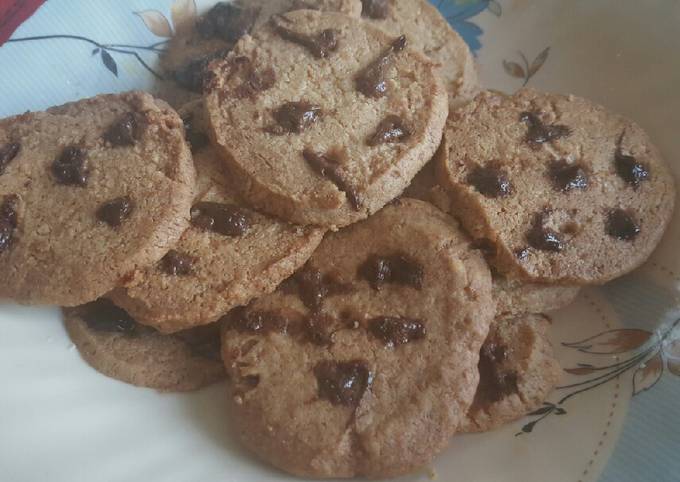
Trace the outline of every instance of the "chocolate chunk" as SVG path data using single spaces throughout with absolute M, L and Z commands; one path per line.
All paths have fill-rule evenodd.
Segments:
M 141 130 L 135 114 L 131 112 L 124 115 L 117 121 L 110 126 L 104 135 L 104 139 L 109 142 L 114 146 L 132 146 L 141 136 Z
M 246 210 L 234 205 L 211 202 L 199 202 L 192 207 L 191 212 L 191 222 L 194 226 L 204 230 L 208 230 L 223 235 L 233 237 L 243 236 L 250 229 L 251 223 L 251 216 Z
M 606 225 L 606 233 L 610 236 L 625 241 L 632 241 L 640 234 L 640 227 L 638 223 L 630 213 L 622 209 L 618 208 L 617 209 L 613 209 L 607 214 Z
M 367 143 L 370 146 L 376 146 L 382 144 L 402 142 L 410 137 L 411 133 L 408 127 L 406 127 L 402 119 L 396 115 L 389 115 L 381 121 L 377 128 L 375 133 L 368 138 Z
M 313 312 L 319 311 L 323 304 L 324 299 L 329 296 L 346 293 L 351 289 L 348 285 L 339 282 L 332 275 L 325 275 L 319 270 L 307 264 L 304 268 L 296 273 L 293 278 L 297 285 L 297 291 L 304 305 Z
M 556 252 L 562 251 L 564 244 L 560 234 L 544 226 L 545 218 L 546 213 L 537 213 L 534 217 L 532 227 L 528 232 L 526 238 L 530 246 L 541 251 Z
M 15 232 L 18 225 L 18 213 L 17 215 L 19 200 L 18 196 L 12 194 L 4 197 L 1 205 L 0 206 L 0 254 L 8 250 L 15 243 Z
M 368 324 L 368 328 L 371 334 L 380 340 L 388 347 L 393 347 L 415 341 L 424 339 L 426 335 L 426 331 L 422 321 L 408 318 L 383 316 L 371 319 Z
M 125 197 L 116 198 L 101 205 L 96 212 L 96 216 L 98 220 L 104 222 L 112 227 L 117 227 L 121 225 L 123 221 L 130 217 L 135 207 L 134 203 L 129 196 L 123 196 Z
M 371 255 L 359 268 L 359 276 L 368 281 L 374 290 L 380 290 L 383 284 L 390 283 L 399 284 L 412 287 L 416 289 L 422 289 L 424 274 L 424 269 L 422 265 L 416 261 L 402 254 L 395 254 L 397 255 L 385 256 Z
M 7 166 L 18 154 L 20 152 L 21 146 L 19 143 L 11 142 L 4 145 L 0 148 L 0 175 L 4 174 L 4 172 Z
M 190 145 L 192 153 L 195 153 L 209 145 L 209 140 L 206 134 L 197 129 L 194 121 L 193 114 L 187 114 L 182 118 L 185 131 L 185 137 Z
M 331 151 L 325 154 L 319 154 L 308 148 L 303 150 L 303 156 L 311 168 L 318 174 L 334 183 L 339 190 L 345 193 L 350 204 L 355 211 L 358 211 L 363 203 L 362 199 L 356 188 L 350 185 L 339 165 L 337 154 Z
M 498 167 L 490 166 L 483 167 L 479 166 L 475 166 L 471 171 L 467 177 L 467 183 L 473 186 L 479 192 L 486 197 L 491 198 L 508 197 L 512 192 L 512 185 L 506 172 Z
M 164 272 L 170 275 L 177 276 L 184 276 L 192 274 L 193 270 L 193 264 L 195 260 L 193 257 L 175 250 L 171 250 L 161 259 L 161 267 Z
M 315 58 L 328 58 L 330 54 L 338 49 L 338 37 L 340 32 L 335 29 L 326 29 L 318 33 L 312 35 L 296 32 L 282 25 L 282 17 L 276 17 L 272 19 L 275 30 L 283 39 L 300 45 L 310 51 Z
M 271 67 L 256 69 L 248 59 L 240 65 L 246 70 L 243 74 L 244 82 L 234 90 L 236 97 L 243 99 L 254 99 L 260 93 L 272 88 L 276 82 L 276 74 Z
M 193 60 L 187 63 L 172 73 L 173 78 L 177 84 L 185 89 L 195 93 L 203 93 L 205 84 L 207 79 L 207 69 L 208 65 L 214 58 L 214 56 L 210 55 Z
M 362 16 L 371 18 L 372 19 L 382 20 L 387 18 L 390 10 L 389 1 L 387 0 L 362 0 Z
M 271 132 L 277 134 L 292 133 L 301 133 L 318 121 L 322 114 L 321 107 L 305 101 L 289 102 L 285 103 L 279 107 L 273 112 L 273 116 L 278 125 Z
M 197 327 L 176 333 L 171 335 L 181 340 L 186 344 L 192 354 L 199 357 L 218 362 L 222 361 L 221 352 L 220 329 L 216 322 L 211 324 Z
M 237 330 L 242 333 L 264 334 L 272 332 L 282 333 L 286 333 L 288 328 L 288 320 L 280 313 L 272 311 L 250 311 L 244 307 L 233 309 L 226 317 L 228 328 Z
M 234 43 L 251 31 L 258 13 L 258 9 L 246 8 L 240 4 L 229 2 L 219 2 L 203 15 L 196 25 L 196 29 L 200 36 L 206 39 L 218 38 L 226 41 L 230 43 Z
M 635 189 L 639 188 L 642 182 L 649 179 L 649 170 L 644 164 L 637 162 L 635 156 L 623 154 L 621 145 L 623 141 L 624 131 L 621 135 L 617 143 L 617 148 L 615 152 L 615 165 L 617 173 L 623 180 Z
M 240 382 L 241 386 L 247 390 L 253 390 L 258 387 L 261 379 L 260 375 L 255 374 L 253 375 L 248 375 L 241 377 Z
M 354 360 L 346 362 L 339 362 L 327 360 L 319 362 L 315 367 L 314 370 L 318 385 L 318 393 L 320 398 L 328 401 L 334 405 L 342 405 L 354 408 L 359 404 L 365 392 L 372 382 L 372 377 L 367 362 L 360 360 Z
M 500 401 L 505 397 L 518 392 L 518 382 L 517 373 L 510 371 L 504 371 L 500 365 L 507 359 L 506 348 L 502 345 L 487 341 L 483 346 L 480 352 L 479 368 L 480 376 L 480 381 L 476 397 L 476 401 L 484 403 L 492 403 Z
M 393 62 L 395 55 L 406 47 L 406 37 L 402 35 L 392 42 L 392 43 L 381 55 L 358 74 L 355 80 L 358 91 L 370 98 L 379 98 L 385 96 L 387 89 L 387 85 L 385 77 L 388 68 Z
M 329 346 L 333 344 L 334 330 L 333 331 L 334 321 L 329 315 L 314 314 L 303 321 L 303 336 L 306 341 L 318 346 Z
M 89 173 L 86 161 L 86 151 L 75 146 L 69 146 L 64 149 L 59 157 L 53 162 L 51 167 L 52 173 L 56 181 L 60 184 L 67 185 L 84 186 L 86 185 Z
M 542 144 L 556 140 L 570 135 L 572 131 L 568 126 L 557 124 L 547 125 L 543 123 L 538 113 L 530 112 L 523 112 L 519 119 L 528 125 L 528 131 L 525 137 L 525 142 L 527 142 L 532 149 L 538 149 Z
M 588 176 L 584 167 L 578 163 L 572 164 L 564 160 L 555 160 L 550 163 L 548 173 L 553 185 L 554 189 L 565 193 L 575 189 L 586 189 L 588 186 Z
M 85 322 L 90 329 L 100 332 L 104 332 L 121 333 L 127 335 L 133 335 L 138 331 L 139 327 L 138 323 L 125 311 L 106 299 L 102 299 L 83 305 L 77 308 L 77 313 Z

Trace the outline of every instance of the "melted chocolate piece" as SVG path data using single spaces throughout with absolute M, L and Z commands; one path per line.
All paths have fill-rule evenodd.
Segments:
M 332 346 L 334 334 L 333 328 L 335 320 L 326 315 L 316 314 L 304 320 L 303 325 L 303 336 L 306 341 L 318 346 Z
M 14 234 L 18 224 L 18 217 L 17 213 L 19 201 L 18 195 L 6 195 L 0 207 L 0 254 L 8 250 L 14 244 L 15 240 Z
M 220 2 L 215 5 L 205 14 L 201 18 L 196 25 L 196 29 L 200 36 L 205 39 L 218 38 L 226 41 L 230 43 L 234 43 L 251 31 L 258 13 L 257 9 L 249 8 L 245 8 L 241 5 L 229 2 Z
M 68 146 L 62 152 L 59 158 L 54 161 L 51 167 L 52 173 L 57 183 L 65 185 L 84 186 L 86 185 L 89 173 L 86 162 L 86 151 L 75 146 Z
M 125 197 L 116 198 L 101 205 L 96 212 L 96 216 L 98 220 L 104 222 L 112 227 L 117 227 L 121 225 L 123 221 L 130 217 L 135 207 L 134 203 L 129 196 L 123 196 Z
M 385 96 L 387 89 L 387 85 L 385 77 L 388 68 L 393 62 L 395 55 L 406 47 L 406 37 L 402 35 L 392 42 L 392 44 L 375 60 L 359 73 L 355 79 L 357 90 L 369 98 L 379 98 Z
M 222 235 L 234 237 L 243 236 L 250 229 L 251 221 L 249 213 L 243 209 L 234 205 L 211 202 L 199 202 L 192 207 L 191 212 L 191 222 L 194 226 L 204 230 L 208 230 Z
M 585 190 L 588 186 L 588 176 L 586 170 L 579 164 L 573 164 L 569 163 L 565 160 L 556 160 L 551 162 L 548 170 L 548 174 L 555 190 L 565 193 L 575 189 Z
M 369 282 L 373 289 L 380 290 L 383 284 L 390 283 L 403 285 L 412 287 L 419 290 L 423 287 L 424 269 L 420 263 L 401 254 L 397 254 L 384 257 L 376 255 L 371 255 L 359 268 L 359 276 Z
M 649 169 L 643 164 L 638 162 L 634 156 L 623 154 L 621 145 L 623 141 L 624 131 L 621 135 L 617 143 L 617 147 L 614 158 L 617 174 L 627 183 L 635 189 L 638 189 L 642 182 L 649 179 Z
M 109 142 L 114 146 L 132 146 L 141 136 L 140 127 L 134 113 L 130 112 L 124 115 L 117 121 L 110 126 L 104 135 L 104 139 Z
M 401 142 L 408 139 L 411 135 L 410 131 L 399 116 L 395 115 L 389 115 L 381 121 L 377 128 L 375 133 L 368 138 L 367 143 L 370 146 L 376 146 L 382 144 Z
M 220 329 L 216 322 L 211 324 L 197 327 L 176 333 L 172 335 L 182 340 L 187 346 L 193 355 L 209 360 L 218 362 L 222 361 L 221 352 Z
M 531 228 L 527 233 L 526 238 L 530 246 L 541 251 L 554 252 L 561 252 L 563 248 L 563 240 L 558 233 L 544 226 L 545 217 L 545 213 L 537 213 L 534 217 L 533 223 Z
M 274 71 L 270 66 L 263 69 L 256 70 L 249 61 L 242 64 L 246 66 L 246 70 L 243 83 L 235 90 L 236 96 L 243 99 L 254 99 L 258 93 L 263 92 L 273 87 L 276 82 L 276 75 Z
M 502 345 L 487 341 L 483 346 L 480 352 L 479 368 L 480 376 L 480 382 L 476 396 L 476 402 L 487 403 L 495 403 L 514 393 L 518 393 L 518 380 L 517 373 L 510 371 L 503 371 L 501 365 L 507 358 L 506 348 Z
M 208 74 L 207 68 L 209 64 L 216 56 L 210 55 L 190 61 L 172 73 L 174 81 L 180 86 L 185 89 L 195 93 L 203 93 L 205 84 L 207 80 Z
M 318 121 L 322 114 L 321 107 L 309 103 L 305 101 L 291 102 L 285 103 L 279 107 L 273 112 L 273 116 L 278 125 L 271 129 L 272 133 L 280 135 L 286 133 L 301 133 Z
M 630 213 L 622 209 L 619 208 L 611 210 L 607 215 L 606 224 L 606 233 L 610 236 L 625 241 L 632 241 L 640 234 L 640 227 L 638 223 Z
M 344 284 L 339 282 L 332 276 L 322 274 L 321 271 L 306 264 L 304 268 L 296 273 L 293 278 L 297 286 L 297 292 L 304 305 L 313 312 L 319 312 L 326 297 L 346 293 L 350 290 L 350 286 Z
M 491 166 L 482 167 L 480 166 L 475 166 L 468 175 L 467 179 L 467 183 L 473 186 L 479 192 L 486 197 L 491 198 L 508 197 L 512 192 L 512 185 L 505 171 L 499 168 Z
M 568 126 L 557 124 L 547 125 L 543 123 L 538 113 L 530 112 L 523 112 L 519 119 L 528 125 L 528 131 L 526 135 L 525 140 L 532 149 L 538 149 L 542 144 L 556 140 L 570 135 L 572 131 Z
M 102 299 L 83 305 L 77 308 L 77 313 L 85 322 L 89 328 L 95 331 L 102 332 L 121 333 L 127 335 L 133 335 L 138 331 L 139 327 L 138 323 L 125 311 L 106 299 Z
M 170 250 L 161 260 L 161 269 L 167 274 L 174 276 L 184 276 L 192 274 L 193 270 L 193 264 L 195 260 L 193 257 L 175 250 Z
M 193 114 L 189 114 L 182 118 L 185 131 L 185 139 L 189 142 L 192 153 L 195 153 L 209 145 L 209 140 L 206 134 L 197 129 L 193 118 Z
M 304 47 L 316 58 L 326 58 L 338 49 L 338 36 L 340 32 L 335 29 L 326 29 L 314 35 L 310 35 L 296 32 L 282 25 L 280 17 L 272 20 L 276 31 L 284 40 L 295 43 Z
M 362 16 L 367 17 L 373 19 L 381 20 L 386 19 L 390 11 L 389 0 L 362 0 Z
M 350 204 L 355 211 L 359 210 L 363 202 L 362 198 L 356 189 L 350 185 L 338 163 L 334 153 L 330 151 L 325 154 L 319 154 L 308 148 L 303 150 L 303 156 L 311 168 L 318 174 L 334 183 L 339 190 L 345 193 Z
M 251 311 L 242 306 L 231 311 L 227 316 L 227 325 L 230 329 L 234 329 L 242 333 L 263 334 L 274 332 L 283 333 L 287 332 L 289 321 L 280 313 L 272 311 Z
M 4 172 L 7 166 L 18 154 L 20 152 L 21 146 L 19 143 L 12 142 L 4 145 L 0 148 L 0 175 L 4 174 Z
M 383 316 L 371 319 L 368 324 L 368 328 L 371 334 L 380 340 L 388 347 L 393 347 L 415 341 L 424 339 L 426 335 L 426 331 L 423 323 L 419 320 L 407 318 Z
M 339 362 L 327 360 L 319 362 L 315 367 L 314 370 L 318 385 L 318 392 L 320 399 L 326 400 L 335 405 L 342 405 L 354 408 L 359 404 L 363 395 L 372 382 L 372 378 L 366 361 L 360 360 L 354 360 L 346 362 Z

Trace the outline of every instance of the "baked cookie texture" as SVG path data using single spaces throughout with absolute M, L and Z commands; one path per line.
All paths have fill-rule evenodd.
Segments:
M 540 407 L 554 387 L 558 384 L 562 374 L 562 370 L 554 355 L 548 336 L 550 321 L 543 315 L 526 314 L 517 316 L 497 319 L 492 325 L 488 337 L 481 350 L 479 365 L 480 381 L 474 401 L 460 427 L 460 432 L 477 432 L 488 431 L 520 418 Z
M 195 173 L 189 150 L 185 143 L 181 119 L 168 105 L 143 92 L 130 92 L 118 95 L 103 95 L 52 108 L 44 112 L 29 113 L 0 120 L 0 261 L 3 273 L 0 283 L 0 298 L 8 298 L 20 303 L 72 306 L 94 300 L 119 284 L 130 272 L 158 261 L 176 242 L 188 225 L 195 180 Z
M 570 284 L 600 284 L 625 274 L 642 264 L 658 244 L 672 216 L 675 199 L 675 183 L 666 163 L 647 135 L 638 125 L 587 100 L 573 96 L 541 93 L 526 88 L 511 97 L 488 92 L 482 93 L 471 104 L 452 114 L 445 136 L 449 152 L 438 164 L 442 182 L 446 183 L 461 221 L 474 238 L 495 246 L 494 264 L 500 271 L 531 281 Z
M 106 376 L 137 386 L 172 392 L 192 391 L 225 379 L 225 373 L 220 354 L 219 326 L 215 325 L 204 326 L 172 335 L 164 335 L 148 327 L 138 324 L 126 312 L 107 300 L 103 299 L 77 307 L 64 309 L 64 324 L 73 342 L 87 363 Z
M 214 62 L 206 98 L 213 139 L 225 160 L 239 180 L 244 198 L 257 208 L 299 224 L 314 224 L 335 229 L 365 218 L 399 195 L 438 147 L 448 109 L 445 92 L 431 61 L 408 47 L 409 38 L 390 36 L 365 22 L 340 14 L 301 10 L 277 17 L 241 40 L 226 59 Z
M 184 119 L 197 173 L 197 196 L 191 209 L 191 224 L 170 252 L 159 262 L 136 272 L 120 287 L 107 294 L 115 303 L 129 312 L 136 321 L 151 326 L 164 333 L 170 333 L 214 322 L 234 307 L 247 304 L 251 299 L 270 292 L 306 262 L 323 237 L 324 229 L 297 226 L 261 214 L 249 208 L 239 199 L 221 160 L 209 143 L 204 130 L 202 104 L 199 100 L 180 111 Z
M 406 199 L 388 206 L 370 218 L 336 233 L 329 233 L 303 270 L 273 293 L 231 313 L 223 323 L 223 355 L 233 395 L 230 409 L 243 443 L 264 460 L 295 475 L 307 477 L 393 477 L 427 464 L 446 444 L 467 413 L 478 384 L 478 353 L 494 314 L 490 274 L 482 256 L 469 248 L 469 243 L 452 219 L 424 202 Z
M 368 21 L 394 36 L 404 35 L 411 40 L 411 47 L 422 52 L 436 63 L 449 97 L 450 110 L 453 110 L 469 102 L 479 91 L 478 75 L 473 55 L 464 40 L 450 25 L 433 4 L 426 0 L 362 0 L 363 6 L 362 16 Z

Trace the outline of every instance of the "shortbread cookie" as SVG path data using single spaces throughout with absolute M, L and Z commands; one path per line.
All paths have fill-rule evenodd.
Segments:
M 185 143 L 181 120 L 168 106 L 141 92 L 131 92 L 119 95 L 103 95 L 50 109 L 46 112 L 28 113 L 0 121 L 0 263 L 3 275 L 0 281 L 0 297 L 24 303 L 72 306 L 90 301 L 109 291 L 134 270 L 154 263 L 160 259 L 177 240 L 188 225 L 195 175 L 190 153 Z
M 671 218 L 675 199 L 675 182 L 658 150 L 638 125 L 579 97 L 541 93 L 527 88 L 510 97 L 482 93 L 472 103 L 453 115 L 447 129 L 448 157 L 440 166 L 460 219 L 475 239 L 485 239 L 496 245 L 495 266 L 501 271 L 533 281 L 579 284 L 603 283 L 631 271 L 645 261 L 657 245 Z
M 226 376 L 220 354 L 219 329 L 217 325 L 208 325 L 172 335 L 163 335 L 151 328 L 138 324 L 124 311 L 107 300 L 100 300 L 78 307 L 64 309 L 65 326 L 72 340 L 87 363 L 105 375 L 133 385 L 167 391 L 192 391 L 221 380 Z
M 233 420 L 244 444 L 266 461 L 295 475 L 314 478 L 363 476 L 377 478 L 397 476 L 428 463 L 444 447 L 466 414 L 478 384 L 478 354 L 494 313 L 490 275 L 482 256 L 473 250 L 452 219 L 424 202 L 407 199 L 390 205 L 367 220 L 327 236 L 304 269 L 275 292 L 229 314 L 223 333 L 223 356 L 231 382 Z
M 191 225 L 173 248 L 159 263 L 135 273 L 123 286 L 108 295 L 116 304 L 129 312 L 138 322 L 152 326 L 162 332 L 169 333 L 212 322 L 218 319 L 233 307 L 246 304 L 253 298 L 272 291 L 285 279 L 305 263 L 322 239 L 324 231 L 317 228 L 295 226 L 258 213 L 248 208 L 238 199 L 229 183 L 229 176 L 225 175 L 221 160 L 210 145 L 197 140 L 202 132 L 200 102 L 180 113 L 187 121 L 187 138 L 193 143 L 194 157 L 197 173 L 198 194 L 191 211 Z
M 542 315 L 525 314 L 512 318 L 501 318 L 493 323 L 488 337 L 481 350 L 479 365 L 480 380 L 473 404 L 459 430 L 465 432 L 478 432 L 490 430 L 522 417 L 540 407 L 560 379 L 562 371 L 554 355 L 547 333 L 550 326 L 550 320 Z
M 173 38 L 161 58 L 161 66 L 169 80 L 160 86 L 161 96 L 176 106 L 199 97 L 202 91 L 206 68 L 210 61 L 226 54 L 242 36 L 250 32 L 253 28 L 266 22 L 274 15 L 280 14 L 299 9 L 311 9 L 335 11 L 358 18 L 361 13 L 361 0 L 238 0 L 231 2 L 219 2 L 195 21 L 182 27 Z
M 244 197 L 256 207 L 294 222 L 337 228 L 367 217 L 400 194 L 438 147 L 447 111 L 446 94 L 431 62 L 421 54 L 408 48 L 408 38 L 391 37 L 365 22 L 339 14 L 302 10 L 275 17 L 271 22 L 242 39 L 225 60 L 213 63 L 213 77 L 207 93 L 207 107 L 215 141 L 226 161 L 241 180 Z
M 425 54 L 438 64 L 440 74 L 444 80 L 449 97 L 449 102 L 452 109 L 459 107 L 470 101 L 479 90 L 477 72 L 473 56 L 464 40 L 452 28 L 436 7 L 426 0 L 362 0 L 363 6 L 362 17 L 394 36 L 405 35 L 411 41 L 410 45 Z

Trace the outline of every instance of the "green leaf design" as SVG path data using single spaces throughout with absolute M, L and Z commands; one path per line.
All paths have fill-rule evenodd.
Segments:
M 635 372 L 633 378 L 633 396 L 639 395 L 639 394 L 652 388 L 659 380 L 663 374 L 664 364 L 663 356 L 660 349 L 643 364 L 638 367 Z
M 505 72 L 512 77 L 524 79 L 526 77 L 524 69 L 518 63 L 504 60 L 503 65 Z
M 102 49 L 101 52 L 101 56 L 103 63 L 107 69 L 117 77 L 118 73 L 117 65 L 115 61 L 111 55 L 106 50 Z
M 502 7 L 498 1 L 494 0 L 490 0 L 487 9 L 497 17 L 501 17 L 502 13 Z
M 529 77 L 533 77 L 544 64 L 548 58 L 550 51 L 550 47 L 546 47 L 533 61 L 529 69 Z

